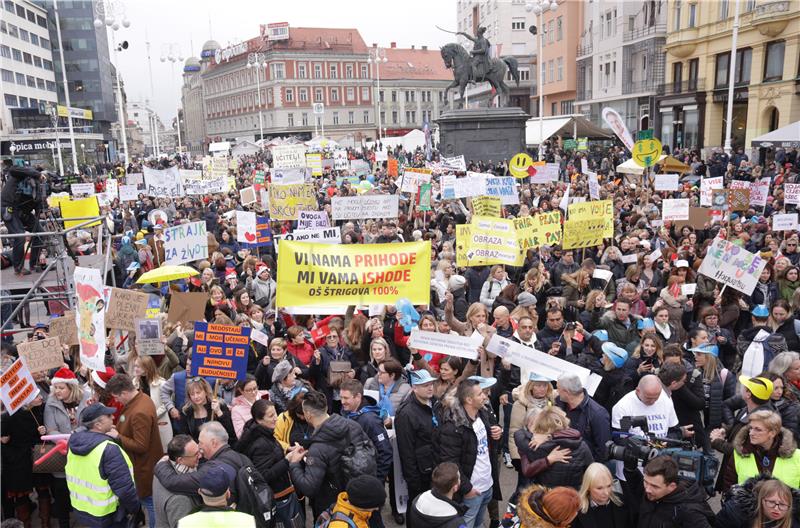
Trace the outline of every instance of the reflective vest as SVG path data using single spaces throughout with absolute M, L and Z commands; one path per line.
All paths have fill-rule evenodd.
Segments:
M 100 476 L 100 467 L 103 454 L 107 445 L 112 444 L 119 449 L 133 478 L 133 466 L 128 456 L 123 449 L 111 441 L 107 440 L 98 444 L 88 455 L 78 455 L 69 450 L 65 469 L 67 484 L 70 494 L 71 504 L 77 510 L 98 518 L 114 513 L 118 507 L 119 499 L 114 493 L 108 481 Z
M 255 519 L 252 515 L 231 510 L 232 511 L 202 511 L 186 516 L 179 520 L 177 528 L 256 528 Z
M 790 458 L 778 457 L 774 464 L 774 468 L 772 471 L 772 477 L 780 481 L 793 488 L 800 488 L 800 450 L 796 449 Z M 758 476 L 759 472 L 754 455 L 741 456 L 738 451 L 734 450 L 734 458 L 736 473 L 737 471 L 738 484 L 742 484 L 749 478 Z

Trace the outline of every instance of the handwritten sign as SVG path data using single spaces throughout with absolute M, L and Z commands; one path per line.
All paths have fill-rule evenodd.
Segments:
M 471 172 L 468 172 L 466 178 L 456 178 L 453 182 L 453 192 L 454 198 L 463 198 L 479 196 L 486 194 L 486 179 L 483 174 Z
M 502 207 L 501 202 L 499 197 L 491 196 L 480 196 L 472 199 L 472 203 L 474 214 L 477 216 L 500 217 Z
M 306 156 L 306 165 L 311 172 L 311 175 L 316 177 L 318 176 L 322 176 L 323 174 L 322 155 L 319 153 L 307 153 Z
M 298 211 L 298 229 L 308 229 L 327 228 L 330 224 L 327 212 L 323 211 Z
M 334 244 L 342 244 L 340 227 L 336 226 L 335 227 L 320 229 L 298 230 L 288 233 L 280 235 L 276 235 L 276 239 L 280 241 L 285 240 L 310 242 Z M 279 249 L 280 243 L 275 248 Z
M 678 174 L 656 174 L 655 177 L 655 191 L 674 191 L 680 189 L 680 185 L 679 181 L 680 175 Z
M 752 182 L 750 186 L 750 205 L 758 207 L 765 207 L 771 182 L 771 177 L 765 177 L 756 182 Z
M 558 181 L 560 173 L 560 167 L 558 163 L 546 163 L 534 162 L 533 166 L 536 172 L 530 178 L 530 183 L 535 184 L 544 184 Z
M 9 415 L 12 415 L 27 404 L 31 402 L 39 394 L 39 390 L 29 370 L 24 364 L 22 359 L 17 359 L 0 377 L 0 397 Z
M 167 228 L 164 230 L 165 242 L 165 260 L 167 264 L 176 265 L 208 258 L 208 241 L 205 221 L 199 221 Z
M 106 312 L 105 321 L 106 328 L 111 328 L 125 330 L 129 332 L 135 332 L 136 328 L 134 322 L 137 318 L 144 318 L 148 305 L 148 295 L 145 293 L 118 288 L 112 288 L 109 304 L 108 308 Z
M 466 171 L 466 165 L 464 155 L 453 157 L 441 157 L 441 165 L 444 170 L 458 171 L 462 172 Z
M 590 199 L 595 200 L 599 200 L 600 196 L 600 188 L 597 174 L 594 172 L 586 171 L 585 173 L 587 176 L 588 183 L 590 196 Z
M 772 218 L 772 227 L 773 231 L 793 231 L 798 229 L 798 213 L 791 213 L 787 214 L 775 214 Z
M 397 218 L 399 207 L 399 195 L 377 195 L 363 194 L 355 197 L 340 197 L 334 196 L 331 200 L 333 220 L 343 220 L 376 218 Z
M 272 184 L 279 185 L 302 184 L 306 181 L 306 167 L 293 167 L 291 168 L 274 168 L 271 172 L 271 180 Z
M 747 295 L 751 295 L 755 287 L 759 277 L 767 262 L 757 254 L 753 254 L 741 247 L 723 239 L 715 238 L 709 247 L 706 256 L 703 260 L 698 272 L 735 289 Z
M 271 147 L 273 160 L 272 164 L 275 169 L 280 169 L 298 167 L 305 167 L 305 157 L 306 147 L 303 145 L 282 145 Z
M 270 217 L 275 220 L 296 220 L 300 210 L 317 210 L 316 190 L 313 184 L 293 184 L 291 185 L 271 185 L 269 188 Z
M 194 342 L 191 365 L 191 376 L 210 376 L 225 379 L 245 379 L 247 366 L 247 357 L 250 346 L 250 327 L 223 325 L 197 321 L 194 325 Z
M 60 341 L 58 337 L 50 337 L 43 340 L 20 342 L 17 346 L 18 353 L 31 373 L 45 371 L 52 369 L 61 367 L 64 362 Z
M 701 179 L 700 194 L 700 206 L 709 207 L 712 205 L 712 191 L 714 190 L 723 189 L 723 176 L 718 176 L 720 177 L 706 178 Z
M 249 233 L 245 233 L 245 241 L 240 243 L 241 247 L 246 248 L 255 248 L 268 246 L 272 246 L 273 242 L 273 238 L 268 216 L 255 216 L 255 239 L 253 240 Z
M 784 198 L 786 204 L 792 204 L 796 205 L 800 204 L 800 183 L 795 184 L 786 183 L 784 186 Z
M 75 323 L 76 315 L 74 311 L 65 311 L 62 317 L 49 320 L 49 334 L 59 338 L 61 344 L 70 345 L 70 346 L 79 344 L 76 322 Z
M 558 210 L 553 212 L 541 213 L 534 216 L 520 217 L 513 220 L 516 229 L 518 242 L 520 246 L 520 250 L 525 254 L 529 248 L 535 248 L 545 245 L 557 245 L 561 243 L 562 236 L 561 221 L 561 214 Z
M 76 324 L 78 331 L 78 339 L 80 347 L 80 360 L 83 365 L 93 370 L 102 370 L 105 366 L 104 360 L 106 348 L 105 331 L 105 323 L 104 323 L 106 303 L 104 294 L 103 281 L 100 270 L 94 268 L 76 267 L 73 275 L 77 300 Z
M 728 192 L 728 203 L 731 211 L 744 211 L 750 208 L 750 188 L 734 188 L 732 185 Z
M 158 170 L 147 167 L 143 167 L 147 196 L 154 197 L 160 197 L 182 198 L 184 194 L 182 186 L 182 180 L 178 168 L 174 166 L 164 170 Z
M 664 221 L 689 220 L 689 198 L 685 199 L 664 199 L 662 202 L 662 220 Z
M 408 346 L 416 349 L 461 357 L 472 360 L 477 360 L 478 356 L 478 348 L 483 344 L 483 337 L 479 336 L 471 336 L 465 337 L 457 335 L 425 331 L 415 329 L 412 330 Z
M 250 205 L 256 203 L 257 199 L 255 188 L 253 186 L 249 186 L 240 190 L 240 199 L 243 206 Z
M 416 194 L 419 186 L 423 183 L 427 183 L 431 181 L 431 170 L 427 169 L 406 169 L 403 175 L 403 178 L 401 186 L 401 192 Z
M 86 195 L 91 195 L 95 194 L 95 189 L 93 183 L 80 183 L 76 184 L 70 184 L 71 193 L 73 196 Z
M 495 177 L 491 176 L 486 178 L 486 194 L 489 196 L 495 196 L 500 198 L 503 205 L 508 205 L 519 204 L 519 196 L 516 189 L 516 179 L 512 177 Z
M 138 319 L 135 321 L 136 333 L 136 346 L 137 352 L 141 355 L 160 355 L 164 354 L 164 345 L 161 340 L 162 335 L 161 330 L 161 323 L 160 319 Z
M 138 187 L 135 185 L 120 185 L 119 188 L 119 196 L 121 201 L 134 201 L 138 199 Z

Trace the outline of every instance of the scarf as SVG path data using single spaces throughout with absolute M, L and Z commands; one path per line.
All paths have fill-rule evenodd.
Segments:
M 655 322 L 655 326 L 659 332 L 663 335 L 666 340 L 670 339 L 671 335 L 671 329 L 668 322 L 664 325 L 663 325 L 657 322 Z
M 390 397 L 396 383 L 395 381 L 386 390 L 383 384 L 378 384 L 379 392 L 379 402 L 378 406 L 380 410 L 380 417 L 384 419 L 389 416 L 394 416 L 393 406 Z
M 196 468 L 192 468 L 174 461 L 170 461 L 177 474 L 183 474 L 196 472 L 197 470 Z

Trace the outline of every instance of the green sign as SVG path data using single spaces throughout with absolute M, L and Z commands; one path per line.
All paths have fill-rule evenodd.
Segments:
M 653 129 L 649 129 L 647 130 L 639 131 L 637 136 L 638 140 L 646 140 L 653 139 L 653 133 L 654 135 Z
M 568 139 L 564 141 L 564 148 L 567 150 L 575 150 L 577 145 L 577 144 L 576 140 L 572 139 Z
M 259 184 L 263 185 L 265 181 L 265 172 L 263 171 L 256 171 L 255 173 L 254 182 L 255 184 Z
M 588 138 L 584 137 L 582 138 L 578 138 L 577 143 L 577 150 L 580 151 L 587 151 L 588 149 Z
M 424 183 L 420 185 L 419 196 L 419 211 L 431 211 L 431 205 L 432 183 Z

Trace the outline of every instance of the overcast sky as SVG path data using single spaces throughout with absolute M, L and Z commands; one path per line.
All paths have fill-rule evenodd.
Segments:
M 131 26 L 116 31 L 117 42 L 128 40 L 129 48 L 119 54 L 120 69 L 129 100 L 152 100 L 153 106 L 165 123 L 171 123 L 179 103 L 182 64 L 174 63 L 174 75 L 169 61 L 162 63 L 160 59 L 172 43 L 184 58 L 190 55 L 199 56 L 202 45 L 211 37 L 224 46 L 230 41 L 252 38 L 259 34 L 259 23 L 288 22 L 290 27 L 350 27 L 358 29 L 367 46 L 374 42 L 388 47 L 392 40 L 400 47 L 440 46 L 456 38 L 436 29 L 435 25 L 455 31 L 456 19 L 456 0 L 412 0 L 371 2 L 367 0 L 223 0 L 126 0 L 125 7 Z M 148 73 L 146 43 L 150 43 L 153 78 L 153 94 Z

